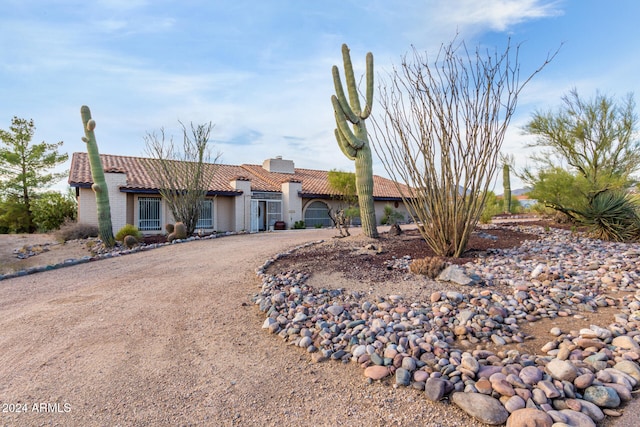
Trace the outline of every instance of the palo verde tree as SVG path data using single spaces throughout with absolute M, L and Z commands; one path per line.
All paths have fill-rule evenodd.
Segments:
M 529 145 L 543 150 L 531 158 L 537 165 L 537 171 L 525 169 L 523 177 L 527 183 L 533 187 L 533 195 L 548 206 L 572 217 L 576 217 L 576 210 L 591 203 L 598 194 L 609 191 L 625 190 L 634 184 L 633 174 L 640 170 L 640 142 L 636 133 L 637 119 L 635 112 L 635 102 L 630 94 L 620 102 L 616 102 L 613 98 L 599 93 L 593 99 L 587 100 L 580 97 L 575 88 L 562 98 L 563 105 L 555 111 L 536 112 L 524 129 L 525 133 L 535 136 L 537 140 Z M 556 192 L 548 193 L 548 177 L 560 173 L 557 169 L 562 169 L 572 177 L 572 184 L 564 188 L 565 198 Z M 571 194 L 580 196 L 577 201 Z
M 356 177 L 356 188 L 358 196 L 363 232 L 368 237 L 377 239 L 378 235 L 373 197 L 373 180 L 372 157 L 365 121 L 370 115 L 372 109 L 374 84 L 373 65 L 373 56 L 370 51 L 366 56 L 366 105 L 362 110 L 356 84 L 348 46 L 343 43 L 342 52 L 346 83 L 350 101 L 347 101 L 337 65 L 332 67 L 332 72 L 336 94 L 331 96 L 337 127 L 335 131 L 335 136 L 342 152 L 351 160 L 355 161 Z M 353 129 L 349 128 L 351 123 Z
M 81 107 L 81 117 L 85 135 L 81 140 L 86 143 L 92 178 L 93 182 L 92 187 L 96 198 L 96 202 L 98 221 L 99 236 L 106 248 L 115 246 L 115 240 L 113 232 L 108 191 L 103 168 L 98 149 L 95 133 L 96 121 L 92 119 L 91 112 L 88 106 L 85 105 Z
M 5 201 L 11 201 L 14 218 L 20 218 L 20 222 L 15 225 L 13 231 L 20 232 L 34 232 L 36 228 L 33 220 L 32 201 L 37 190 L 50 185 L 65 176 L 66 172 L 57 173 L 51 172 L 52 168 L 66 161 L 68 157 L 67 153 L 61 154 L 57 151 L 62 145 L 63 141 L 53 144 L 43 142 L 36 144 L 32 143 L 35 127 L 33 120 L 29 120 L 13 117 L 9 130 L 0 130 L 0 139 L 3 143 L 0 147 L 0 187 L 5 197 Z
M 563 104 L 557 111 L 536 112 L 524 129 L 526 133 L 535 136 L 537 140 L 529 145 L 543 150 L 532 159 L 538 164 L 538 171 L 524 170 L 523 177 L 533 188 L 531 195 L 546 206 L 564 214 L 572 220 L 589 226 L 592 233 L 599 238 L 622 241 L 635 240 L 640 236 L 640 224 L 635 203 L 626 190 L 636 182 L 632 175 L 640 169 L 640 142 L 636 133 L 637 119 L 633 97 L 629 94 L 620 102 L 599 93 L 593 99 L 582 99 L 574 88 L 562 98 Z
M 477 48 L 472 54 L 463 43 L 455 40 L 442 46 L 433 60 L 413 49 L 413 58 L 405 56 L 400 66 L 389 73 L 389 81 L 380 85 L 382 117 L 374 117 L 374 148 L 393 181 L 406 183 L 408 189 L 403 194 L 404 202 L 416 222 L 421 224 L 420 231 L 423 238 L 437 255 L 460 257 L 465 250 L 468 240 L 482 213 L 488 191 L 497 170 L 502 143 L 522 89 L 555 55 L 549 56 L 541 66 L 522 80 L 518 58 L 519 46 L 513 51 L 510 41 L 503 52 L 486 53 Z
M 328 171 L 327 179 L 332 198 L 339 203 L 337 207 L 329 209 L 329 215 L 342 237 L 350 236 L 349 227 L 352 218 L 359 215 L 358 198 L 356 187 L 356 177 L 354 173 L 335 170 Z
M 147 171 L 157 184 L 158 190 L 168 205 L 175 220 L 184 223 L 188 235 L 192 235 L 196 229 L 201 207 L 213 180 L 216 170 L 216 164 L 222 153 L 212 156 L 210 144 L 210 134 L 213 127 L 211 122 L 197 125 L 191 124 L 189 129 L 180 121 L 183 137 L 182 147 L 176 147 L 171 136 L 167 137 L 163 128 L 160 133 L 148 132 L 144 138 L 147 153 L 151 158 L 146 163 Z

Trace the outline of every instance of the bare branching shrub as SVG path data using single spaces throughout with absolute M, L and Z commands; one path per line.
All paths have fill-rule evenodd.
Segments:
M 212 123 L 197 125 L 191 123 L 189 131 L 181 121 L 183 137 L 182 147 L 177 148 L 174 144 L 172 137 L 167 137 L 163 129 L 158 133 L 148 132 L 144 138 L 148 155 L 152 158 L 147 161 L 146 166 L 147 171 L 157 184 L 158 190 L 168 205 L 175 220 L 185 224 L 188 236 L 194 233 L 199 217 L 202 203 L 206 197 L 216 171 L 216 164 L 221 155 L 220 152 L 213 158 L 209 144 Z
M 465 43 L 454 41 L 447 45 L 443 45 L 433 61 L 414 50 L 411 58 L 404 57 L 400 66 L 389 73 L 388 80 L 380 85 L 380 102 L 382 106 L 382 117 L 373 117 L 373 146 L 393 181 L 407 184 L 409 191 L 404 193 L 404 200 L 415 222 L 424 224 L 420 229 L 422 236 L 435 253 L 442 256 L 459 257 L 464 252 L 469 238 L 481 215 L 487 194 L 499 163 L 499 155 L 507 127 L 514 112 L 520 91 L 555 55 L 551 56 L 525 80 L 521 81 L 517 47 L 514 55 L 510 44 L 500 53 L 469 52 Z
M 444 258 L 440 257 L 424 257 L 426 258 L 417 259 L 413 260 L 409 266 L 411 273 L 421 275 L 425 275 L 431 279 L 435 279 L 444 269 L 446 265 Z

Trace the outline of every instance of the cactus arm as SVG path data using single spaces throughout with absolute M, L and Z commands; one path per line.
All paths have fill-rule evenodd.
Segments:
M 334 132 L 337 141 L 341 150 L 345 156 L 349 159 L 353 161 L 356 159 L 357 151 L 349 145 L 345 138 L 342 134 L 339 129 L 335 129 Z
M 363 120 L 369 117 L 372 110 L 373 100 L 374 84 L 373 61 L 373 56 L 370 51 L 366 56 L 366 105 L 364 110 L 360 116 Z
M 345 72 L 345 79 L 349 96 L 351 108 L 355 115 L 360 116 L 361 111 L 360 104 L 359 95 L 357 89 L 355 78 L 353 70 L 352 62 L 350 58 L 349 50 L 347 45 L 343 43 L 342 48 L 342 53 Z M 358 121 L 352 121 L 355 125 Z
M 92 119 L 90 109 L 86 106 L 81 106 L 81 114 L 85 136 L 81 139 L 87 144 L 87 150 L 93 183 L 92 188 L 96 197 L 96 203 L 98 218 L 98 225 L 100 237 L 105 246 L 112 247 L 115 245 L 111 220 L 111 216 L 108 193 L 105 177 L 98 149 L 94 131 L 96 125 L 95 120 Z
M 346 98 L 342 84 L 337 66 L 333 66 L 332 70 L 334 85 L 336 91 L 336 95 L 332 96 L 332 102 L 336 111 L 341 111 L 343 113 L 347 120 L 354 124 L 358 123 L 360 119 L 353 111 Z M 333 97 L 337 97 L 337 103 L 333 101 Z M 337 107 L 341 108 L 338 110 Z
M 347 120 L 344 114 L 340 114 L 344 112 L 343 111 L 339 102 L 335 96 L 332 96 L 332 103 L 334 108 L 336 123 L 342 137 L 343 137 L 350 147 L 356 150 L 360 149 L 365 143 L 365 140 L 359 139 L 349 127 Z

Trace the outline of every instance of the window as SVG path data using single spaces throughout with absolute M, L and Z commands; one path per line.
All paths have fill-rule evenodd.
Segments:
M 139 221 L 138 229 L 142 231 L 156 231 L 161 230 L 160 205 L 160 198 L 154 197 L 138 197 Z
M 199 229 L 213 229 L 213 205 L 212 200 L 205 199 L 207 200 L 203 200 L 200 206 L 199 218 L 195 228 Z

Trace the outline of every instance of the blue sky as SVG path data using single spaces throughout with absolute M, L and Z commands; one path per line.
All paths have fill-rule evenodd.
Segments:
M 0 129 L 8 129 L 13 116 L 34 119 L 37 130 L 33 141 L 64 142 L 63 152 L 85 151 L 79 108 L 88 104 L 97 123 L 96 134 L 100 153 L 145 156 L 144 134 L 162 128 L 179 139 L 179 122 L 215 123 L 212 137 L 226 164 L 259 163 L 278 154 L 295 161 L 298 168 L 353 170 L 353 164 L 341 153 L 333 136 L 334 122 L 330 98 L 333 93 L 331 66 L 342 64 L 340 44 L 349 44 L 357 75 L 364 73 L 364 56 L 370 50 L 374 54 L 376 74 L 388 72 L 414 46 L 420 51 L 434 53 L 457 34 L 470 46 L 503 47 L 509 36 L 514 44 L 521 43 L 520 57 L 523 73 L 531 72 L 563 43 L 558 56 L 523 90 L 502 151 L 516 156 L 516 166 L 524 166 L 531 151 L 523 148 L 530 139 L 519 130 L 537 109 L 546 110 L 559 107 L 562 95 L 575 87 L 582 96 L 591 97 L 598 91 L 618 98 L 640 87 L 640 3 L 636 0 L 468 0 L 324 0 L 320 1 L 250 0 L 96 0 L 92 1 L 58 0 L 3 0 L 0 9 Z M 376 160 L 373 173 L 386 176 L 383 166 Z M 501 181 L 497 177 L 496 192 L 501 193 Z

